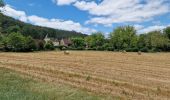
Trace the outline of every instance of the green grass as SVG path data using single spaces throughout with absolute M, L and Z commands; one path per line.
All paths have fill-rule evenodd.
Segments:
M 109 96 L 101 96 L 92 94 L 85 91 L 67 86 L 59 84 L 58 85 L 49 83 L 35 81 L 29 78 L 25 78 L 20 76 L 21 75 L 15 72 L 4 68 L 0 68 L 0 100 L 110 100 L 114 99 Z

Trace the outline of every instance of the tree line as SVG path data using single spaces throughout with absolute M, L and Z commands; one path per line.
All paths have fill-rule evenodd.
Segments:
M 30 36 L 25 36 L 20 33 L 19 33 L 14 32 L 6 36 L 0 35 L 0 49 L 1 51 L 14 52 L 30 52 L 34 51 L 49 50 L 54 50 L 55 48 L 52 42 L 50 41 L 49 40 L 46 44 L 46 42 L 42 40 L 38 40 L 34 39 Z
M 74 49 L 75 49 L 86 50 L 84 49 L 91 50 L 98 50 L 117 51 L 122 51 L 135 52 L 139 51 L 146 52 L 159 52 L 164 51 L 162 52 L 170 51 L 170 27 L 165 28 L 163 31 L 153 31 L 143 34 L 138 35 L 134 27 L 132 26 L 120 26 L 122 27 L 117 27 L 114 31 L 109 34 L 109 38 L 105 38 L 104 34 L 100 32 L 94 33 L 84 38 L 72 38 L 72 42 L 73 42 L 72 46 L 69 48 Z
M 62 50 L 64 49 L 75 50 L 89 50 L 108 51 L 119 51 L 136 52 L 140 51 L 145 52 L 166 52 L 170 51 L 170 27 L 165 28 L 163 31 L 153 31 L 143 34 L 138 35 L 134 27 L 132 26 L 123 26 L 121 27 L 117 27 L 114 31 L 110 33 L 108 38 L 105 38 L 104 34 L 100 32 L 94 33 L 88 36 L 84 37 L 70 37 L 72 44 L 66 48 L 64 47 L 66 46 L 59 46 L 58 48 Z M 1 50 L 8 51 L 20 52 L 24 52 L 44 50 L 54 50 L 55 48 L 53 42 L 54 41 L 48 41 L 46 44 L 44 40 L 36 39 L 35 39 L 30 36 L 25 36 L 22 34 L 18 32 L 13 32 L 13 33 L 3 36 L 5 35 L 0 34 L 0 46 Z

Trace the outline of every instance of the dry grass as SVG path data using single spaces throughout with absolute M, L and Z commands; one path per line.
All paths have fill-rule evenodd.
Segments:
M 73 86 L 91 92 L 99 94 L 110 94 L 114 96 L 119 96 L 123 99 L 161 99 L 161 100 L 170 98 L 170 53 L 151 53 L 139 55 L 136 53 L 122 53 L 104 52 L 82 51 L 70 51 L 70 55 L 66 55 L 62 52 L 50 52 L 28 53 L 0 53 L 0 67 L 10 68 L 21 73 L 43 81 L 57 83 L 61 83 Z

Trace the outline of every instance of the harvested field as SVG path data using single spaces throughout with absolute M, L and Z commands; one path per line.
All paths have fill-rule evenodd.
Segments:
M 0 53 L 0 67 L 4 67 L 19 72 L 23 75 L 30 76 L 36 80 L 40 80 L 42 81 L 49 82 L 57 84 L 60 83 L 81 89 L 92 93 L 106 95 L 111 95 L 114 97 L 120 97 L 120 99 L 135 99 L 139 100 L 145 99 L 166 100 L 170 98 L 170 53 L 142 53 L 142 55 L 138 55 L 137 53 L 129 53 L 107 52 L 85 51 L 70 51 L 70 55 L 65 55 L 64 52 L 54 51 L 56 52 L 49 52 L 27 53 Z

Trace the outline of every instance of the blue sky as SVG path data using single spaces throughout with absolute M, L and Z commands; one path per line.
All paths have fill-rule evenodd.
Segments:
M 107 34 L 112 31 L 115 27 L 125 25 L 133 25 L 139 33 L 143 33 L 157 29 L 162 29 L 168 26 L 170 26 L 170 1 L 168 0 L 5 0 L 6 4 L 7 4 L 5 8 L 1 9 L 3 13 L 7 15 L 28 23 L 31 23 L 35 25 L 44 26 L 59 29 L 70 30 L 74 30 L 80 32 L 82 32 L 88 34 L 99 31 L 104 32 L 104 34 Z

